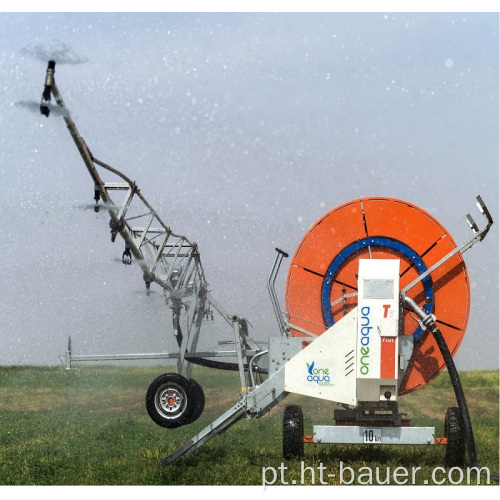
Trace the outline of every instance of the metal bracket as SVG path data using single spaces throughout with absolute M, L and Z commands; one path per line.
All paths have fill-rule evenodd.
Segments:
M 463 253 L 478 242 L 483 240 L 488 232 L 493 222 L 493 220 L 488 210 L 481 197 L 477 196 L 476 198 L 477 202 L 476 204 L 488 223 L 480 230 L 472 218 L 470 214 L 464 216 L 472 230 L 474 234 L 468 239 L 449 253 L 419 276 L 404 288 L 401 290 L 401 294 L 405 294 L 410 289 L 429 275 L 436 269 L 452 257 L 459 252 Z

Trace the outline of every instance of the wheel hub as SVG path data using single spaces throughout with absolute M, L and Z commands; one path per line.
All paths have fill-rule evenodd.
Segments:
M 180 387 L 168 385 L 170 386 L 161 387 L 157 393 L 156 404 L 157 410 L 167 418 L 172 418 L 177 416 L 184 411 L 186 404 L 186 396 Z

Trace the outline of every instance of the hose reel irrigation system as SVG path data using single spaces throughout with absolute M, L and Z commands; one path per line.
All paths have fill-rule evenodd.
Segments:
M 40 111 L 49 117 L 52 96 L 63 111 L 62 115 L 94 183 L 94 210 L 107 209 L 112 242 L 119 234 L 125 243 L 121 261 L 128 266 L 134 258 L 142 270 L 147 291 L 153 283 L 162 288 L 172 313 L 173 330 L 179 349 L 174 353 L 115 354 L 90 356 L 73 354 L 70 343 L 62 361 L 69 370 L 75 362 L 138 359 L 177 359 L 176 372 L 163 374 L 152 382 L 146 394 L 146 408 L 153 421 L 164 428 L 174 428 L 194 422 L 203 412 L 205 401 L 202 387 L 190 376 L 193 364 L 239 371 L 241 393 L 237 403 L 171 455 L 160 459 L 163 466 L 187 452 L 192 451 L 243 418 L 261 417 L 291 392 L 336 402 L 343 407 L 334 411 L 335 426 L 315 426 L 312 436 L 304 436 L 302 408 L 296 404 L 285 407 L 283 419 L 283 456 L 301 457 L 305 443 L 444 445 L 446 466 L 464 466 L 466 448 L 470 466 L 478 467 L 474 438 L 465 397 L 453 359 L 466 330 L 470 303 L 469 279 L 462 254 L 485 237 L 494 221 L 479 195 L 476 202 L 486 224 L 480 229 L 470 215 L 465 216 L 473 234 L 459 246 L 441 224 L 422 209 L 405 201 L 382 197 L 357 199 L 330 211 L 306 233 L 292 258 L 286 282 L 285 316 L 282 312 L 273 286 L 283 259 L 289 256 L 279 248 L 267 284 L 280 332 L 264 344 L 250 338 L 247 319 L 227 313 L 210 293 L 196 244 L 172 231 L 149 204 L 134 181 L 92 155 L 71 118 L 54 80 L 55 62 L 49 60 Z M 458 403 L 446 412 L 444 437 L 437 437 L 434 427 L 412 427 L 398 410 L 399 398 L 426 385 L 447 367 Z M 231 350 L 201 351 L 197 349 L 203 319 L 214 314 L 214 308 L 226 320 L 232 333 Z M 104 181 L 101 175 L 113 175 L 113 181 Z

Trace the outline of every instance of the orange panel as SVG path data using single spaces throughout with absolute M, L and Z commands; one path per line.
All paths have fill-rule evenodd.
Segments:
M 289 322 L 309 332 L 319 335 L 326 331 L 327 327 L 324 323 L 321 306 L 321 302 L 317 298 L 321 293 L 321 286 L 324 279 L 299 267 L 294 267 L 288 275 L 286 301 L 286 308 L 288 312 L 288 318 Z M 299 330 L 292 330 L 292 335 L 297 336 L 306 336 Z
M 385 379 L 392 379 L 396 378 L 396 354 L 395 350 L 396 342 L 394 337 L 381 337 L 381 363 L 380 378 Z
M 383 236 L 395 239 L 403 242 L 421 256 L 426 250 L 446 232 L 435 219 L 419 208 L 399 200 L 383 199 L 371 199 L 363 200 L 363 205 L 365 214 L 367 230 L 369 236 Z
M 333 257 L 341 250 L 350 243 L 366 236 L 363 219 L 360 201 L 346 204 L 330 212 L 313 226 L 304 237 L 297 250 L 293 259 L 294 265 L 302 267 L 311 270 L 316 273 L 324 275 Z

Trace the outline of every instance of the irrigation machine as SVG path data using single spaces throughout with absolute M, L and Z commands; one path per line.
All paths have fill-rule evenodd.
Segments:
M 163 466 L 196 449 L 240 420 L 261 417 L 291 393 L 337 402 L 333 425 L 314 425 L 312 435 L 304 435 L 303 412 L 299 405 L 285 406 L 283 417 L 283 454 L 285 458 L 301 457 L 306 443 L 377 445 L 443 445 L 446 466 L 464 466 L 467 449 L 470 466 L 478 466 L 474 438 L 466 400 L 453 359 L 465 333 L 470 307 L 470 286 L 463 253 L 485 237 L 494 221 L 480 196 L 476 203 L 486 223 L 480 229 L 470 215 L 465 215 L 472 235 L 459 246 L 435 218 L 413 204 L 396 199 L 380 197 L 357 199 L 331 210 L 309 229 L 292 257 L 286 281 L 284 313 L 273 286 L 286 253 L 278 249 L 268 280 L 268 289 L 277 320 L 277 334 L 264 343 L 250 338 L 247 319 L 226 312 L 210 292 L 196 244 L 171 230 L 144 197 L 136 183 L 116 169 L 96 158 L 78 132 L 54 80 L 55 62 L 49 60 L 40 110 L 48 118 L 54 99 L 92 179 L 96 211 L 107 210 L 112 243 L 118 235 L 124 240 L 122 263 L 129 266 L 134 259 L 142 271 L 147 292 L 152 284 L 162 288 L 171 313 L 177 352 L 133 354 L 76 355 L 70 347 L 61 359 L 68 370 L 77 362 L 140 359 L 176 359 L 175 371 L 164 374 L 153 380 L 146 393 L 146 410 L 155 423 L 169 430 L 193 423 L 203 412 L 205 401 L 203 389 L 191 376 L 193 364 L 238 371 L 240 383 L 236 403 L 176 451 L 160 460 Z M 397 410 L 400 397 L 424 387 L 446 368 L 449 373 L 458 404 L 446 410 L 444 436 L 437 436 L 434 427 L 415 427 Z M 213 315 L 216 310 L 229 325 L 230 340 L 218 344 L 232 346 L 227 350 L 202 351 L 197 348 L 204 318 Z M 113 177 L 112 181 L 103 180 L 103 176 Z

